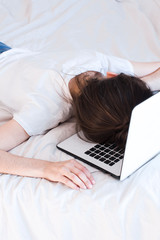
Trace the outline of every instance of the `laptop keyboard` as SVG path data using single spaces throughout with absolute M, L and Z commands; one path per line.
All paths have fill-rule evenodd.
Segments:
M 118 147 L 114 144 L 98 144 L 93 147 L 89 149 L 85 152 L 85 154 L 90 156 L 94 158 L 99 161 L 104 162 L 104 163 L 109 165 L 112 166 L 116 163 L 123 159 L 124 153 L 124 149 Z

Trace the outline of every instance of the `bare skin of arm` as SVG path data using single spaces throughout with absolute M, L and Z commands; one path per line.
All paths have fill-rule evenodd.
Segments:
M 55 182 L 60 182 L 64 184 L 73 189 L 77 189 L 82 188 L 82 189 L 91 188 L 94 182 L 94 179 L 86 168 L 78 162 L 74 160 L 70 160 L 61 162 L 56 162 L 44 161 L 39 159 L 35 159 L 23 157 L 11 154 L 12 153 L 6 152 L 28 139 L 29 137 L 22 127 L 14 120 L 10 120 L 10 121 L 0 127 L 0 172 L 5 173 L 22 176 L 34 177 L 43 178 Z
M 141 63 L 135 62 L 131 62 L 131 63 L 133 66 L 135 75 L 137 75 L 142 80 L 147 83 L 147 84 L 151 89 L 151 90 L 155 91 L 156 90 L 160 90 L 160 62 Z
M 135 75 L 136 75 L 140 78 L 141 78 L 147 75 L 151 74 L 159 68 L 160 68 L 160 62 L 138 62 L 130 61 L 133 66 L 134 71 Z
M 141 80 L 145 81 L 149 87 L 150 87 L 152 91 L 159 90 L 160 90 L 160 68 L 158 68 L 158 69 L 154 71 L 154 72 L 143 77 L 141 77 Z

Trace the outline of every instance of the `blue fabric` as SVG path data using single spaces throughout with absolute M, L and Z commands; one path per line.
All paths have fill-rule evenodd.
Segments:
M 1 42 L 0 43 L 0 54 L 10 49 L 12 48 L 10 47 L 5 44 Z

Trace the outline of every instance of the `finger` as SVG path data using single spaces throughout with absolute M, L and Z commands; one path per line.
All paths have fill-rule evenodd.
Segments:
M 86 189 L 86 186 L 89 190 L 90 189 L 92 188 L 92 184 L 88 178 L 84 173 L 84 172 L 75 167 L 70 170 L 73 172 L 73 173 L 75 177 L 74 176 L 74 181 L 77 177 L 78 180 L 77 181 L 81 180 L 80 181 L 80 185 L 78 184 L 81 188 L 83 186 L 83 189 Z M 83 185 L 82 184 L 81 182 L 83 182 Z
M 89 171 L 88 169 L 78 162 L 79 161 L 74 160 L 74 166 L 76 167 L 83 172 L 84 172 L 84 173 L 87 177 L 91 183 L 91 184 L 95 184 L 95 181 L 92 175 Z
M 74 189 L 75 190 L 79 190 L 80 188 L 72 181 L 66 177 L 65 176 L 61 176 L 61 179 L 60 177 L 59 182 L 63 183 L 64 184 L 70 188 Z
M 82 179 L 74 173 L 76 173 L 76 168 L 75 167 L 71 167 L 70 165 L 70 169 L 63 169 L 63 176 L 67 178 L 72 181 L 72 182 L 78 186 L 83 189 L 86 189 L 86 186 Z M 80 171 L 80 170 L 77 169 L 77 171 L 81 172 Z M 85 176 L 84 178 L 86 178 Z
M 87 180 L 86 179 L 85 174 L 83 178 L 82 174 L 83 176 L 83 173 L 77 173 L 76 175 L 76 170 L 72 173 L 70 173 L 70 179 L 78 186 L 83 189 L 92 188 L 92 187 L 91 183 Z

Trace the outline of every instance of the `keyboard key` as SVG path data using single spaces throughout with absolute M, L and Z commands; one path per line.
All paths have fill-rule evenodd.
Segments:
M 111 163 L 111 161 L 107 160 L 103 162 L 107 164 Z
M 91 151 L 95 151 L 96 149 L 97 148 L 93 147 L 89 150 Z
M 103 157 L 99 158 L 100 161 L 104 162 L 106 159 Z
M 101 151 L 106 149 L 105 148 L 105 146 L 104 148 L 103 146 L 99 148 Z
M 111 166 L 112 166 L 116 163 L 112 162 L 108 164 L 110 165 Z
M 110 150 L 108 148 L 104 150 L 105 153 L 109 153 Z
M 113 155 L 117 158 L 119 158 L 120 154 L 118 153 L 117 153 Z
M 104 152 L 100 152 L 99 155 L 103 156 L 107 153 Z
M 97 154 L 96 153 L 93 153 L 89 154 L 89 156 L 93 157 Z
M 95 153 L 100 153 L 102 151 L 98 150 L 95 150 Z
M 124 155 L 123 154 L 119 156 L 119 158 L 120 160 L 124 158 Z
M 121 160 L 118 158 L 113 161 L 116 163 L 120 161 Z
M 104 157 L 107 159 L 109 159 L 110 155 L 109 154 L 105 154 Z
M 109 160 L 114 161 L 116 158 L 113 156 L 112 155 L 109 159 Z
M 88 155 L 92 152 L 88 150 L 89 151 L 87 151 L 84 153 Z
M 100 144 L 98 144 L 93 147 L 98 148 L 99 148 L 103 145 Z

